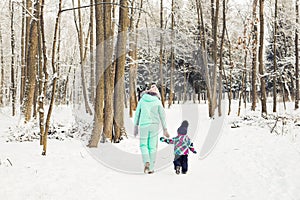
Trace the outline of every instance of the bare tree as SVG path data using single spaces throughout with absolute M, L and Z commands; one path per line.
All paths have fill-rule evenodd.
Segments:
M 43 16 L 44 12 L 44 0 L 41 0 L 41 6 L 39 20 L 38 26 L 39 28 L 39 36 L 38 34 L 39 43 L 38 48 L 39 46 L 39 56 L 38 79 L 38 90 L 39 94 L 38 99 L 38 108 L 39 118 L 40 138 L 40 145 L 43 145 L 44 127 L 44 88 L 43 90 L 44 84 L 45 75 L 44 72 L 44 66 L 45 68 L 47 63 L 46 51 L 46 47 L 44 41 L 44 20 Z
M 275 0 L 275 8 L 274 25 L 274 33 L 273 37 L 274 39 L 274 45 L 273 52 L 274 50 L 273 70 L 274 74 L 273 75 L 273 112 L 276 112 L 277 104 L 277 0 Z
M 295 95 L 296 93 L 295 102 L 295 109 L 298 109 L 299 107 L 299 97 L 300 99 L 299 90 L 299 50 L 298 46 L 299 40 L 298 28 L 297 27 L 295 31 L 295 55 L 296 59 L 295 68 L 296 88 L 295 88 L 296 90 Z M 296 0 L 296 27 L 299 25 L 299 4 L 298 0 Z
M 131 60 L 129 65 L 130 69 L 129 74 L 129 89 L 130 95 L 129 93 L 130 103 L 129 114 L 131 118 L 133 115 L 133 111 L 136 110 L 137 102 L 136 87 L 137 70 L 138 66 L 137 59 L 137 55 L 138 49 L 137 49 L 138 29 L 141 16 L 141 11 L 143 4 L 143 0 L 140 0 L 140 10 L 138 14 L 138 17 L 134 26 L 134 22 L 135 20 L 134 17 L 134 6 L 135 0 L 134 0 L 130 3 L 132 4 L 130 11 L 131 11 L 130 15 L 129 30 L 129 53 L 128 53 Z
M 160 75 L 161 93 L 161 101 L 164 108 L 165 104 L 165 99 L 164 82 L 163 65 L 163 46 L 164 42 L 163 37 L 163 26 L 164 28 L 163 19 L 163 0 L 161 0 L 160 15 L 160 57 L 159 61 L 160 71 Z
M 74 10 L 74 20 L 78 37 L 79 47 L 80 56 L 81 74 L 81 81 L 83 94 L 84 100 L 85 105 L 86 113 L 92 114 L 92 112 L 89 105 L 88 100 L 86 89 L 85 77 L 84 68 L 85 61 L 84 50 L 83 32 L 82 25 L 82 20 L 81 9 L 78 9 L 78 22 L 77 24 L 75 9 Z M 80 0 L 78 0 L 78 7 L 80 7 Z M 72 0 L 73 4 L 73 8 L 74 6 L 74 0 Z
M 34 95 L 36 84 L 36 71 L 38 62 L 37 57 L 38 59 L 38 37 L 36 37 L 38 34 L 38 23 L 37 21 L 39 17 L 39 0 L 35 0 L 34 5 L 34 10 L 33 17 L 31 21 L 30 26 L 29 42 L 27 56 L 27 83 L 25 93 L 25 104 L 24 102 L 25 110 L 25 122 L 27 122 L 31 119 L 32 113 L 32 108 L 34 100 Z
M 50 121 L 53 109 L 54 104 L 56 87 L 57 79 L 56 68 L 55 63 L 56 47 L 58 30 L 60 19 L 62 7 L 62 0 L 59 0 L 58 12 L 56 18 L 54 33 L 53 39 L 52 50 L 52 58 L 51 63 L 53 75 L 52 89 L 51 94 L 51 98 L 49 107 L 46 120 L 45 128 L 45 132 L 44 134 L 42 144 L 43 142 L 43 150 L 42 155 L 46 155 L 47 147 L 47 142 L 48 132 L 50 125 Z
M 0 69 L 1 67 L 0 72 L 1 73 L 0 80 L 0 106 L 3 106 L 3 98 L 4 82 L 4 63 L 3 50 L 3 46 L 2 31 L 1 22 L 0 25 Z
M 90 31 L 90 74 L 91 72 L 90 79 L 90 86 L 91 90 L 90 95 L 90 100 L 94 106 L 95 104 L 95 70 L 94 53 L 94 7 L 92 6 L 90 6 L 90 25 L 89 23 Z M 93 0 L 90 0 L 90 4 L 92 5 L 93 4 Z
M 124 83 L 125 79 L 124 75 L 125 71 L 126 57 L 126 42 L 127 38 L 128 18 L 128 11 L 127 0 L 121 0 L 120 2 L 119 17 L 119 24 L 117 44 L 116 55 L 117 60 L 116 61 L 116 70 L 114 98 L 114 132 L 115 130 L 114 142 L 119 142 L 122 135 L 126 135 L 125 131 L 124 122 L 124 95 L 125 87 Z
M 223 0 L 223 24 L 221 40 L 220 51 L 219 71 L 219 89 L 218 108 L 218 115 L 221 116 L 222 114 L 221 104 L 222 96 L 222 85 L 223 87 L 222 80 L 223 62 L 223 51 L 225 35 L 226 27 L 226 0 Z M 225 72 L 224 75 L 225 77 Z
M 258 22 L 257 17 L 257 10 L 256 12 L 258 0 L 253 0 L 252 15 L 252 22 L 253 26 L 252 33 L 252 41 L 253 39 L 252 46 L 252 80 L 251 78 L 252 88 L 251 94 L 252 99 L 252 103 L 251 110 L 253 110 L 253 112 L 256 108 L 257 94 L 257 85 L 256 87 L 257 80 L 256 82 L 257 76 L 257 47 L 258 39 L 257 22 Z
M 104 55 L 104 29 L 103 12 L 103 8 L 102 4 L 99 4 L 103 1 L 101 0 L 95 0 L 95 4 L 98 4 L 95 6 L 95 10 L 96 32 L 96 85 L 96 96 L 94 110 L 94 126 L 92 131 L 92 135 L 89 141 L 88 147 L 97 147 L 102 133 L 103 125 L 103 110 L 104 106 L 103 102 L 104 98 L 104 76 L 103 78 L 104 70 L 104 59 L 103 61 Z
M 105 118 L 104 119 L 104 136 L 112 141 L 113 123 L 114 112 L 113 110 L 114 106 L 113 103 L 114 82 L 115 72 L 114 65 L 112 62 L 112 54 L 113 50 L 112 37 L 113 35 L 111 19 L 111 0 L 104 0 L 104 15 L 103 19 L 104 29 L 104 68 L 105 66 L 104 79 L 105 83 L 104 90 L 105 91 L 104 104 L 105 104 L 104 111 Z M 122 9 L 124 8 L 119 8 Z
M 173 43 L 174 37 L 174 26 L 175 22 L 174 13 L 175 12 L 174 8 L 175 4 L 174 0 L 172 0 L 171 16 L 171 57 L 171 64 L 170 81 L 170 89 L 169 96 L 168 107 L 170 108 L 172 104 L 173 100 L 174 82 L 174 72 L 175 58 L 174 53 L 175 55 Z
M 261 94 L 262 114 L 263 116 L 267 114 L 266 97 L 266 87 L 264 71 L 264 49 L 264 0 L 261 0 L 259 1 L 260 5 L 260 31 L 259 50 L 259 70 L 261 86 L 260 90 Z
M 201 0 L 196 0 L 197 13 L 198 17 L 198 25 L 200 28 L 201 49 L 201 53 L 203 62 L 203 66 L 204 70 L 206 83 L 207 93 L 208 102 L 209 112 L 209 116 L 212 117 L 213 117 L 212 104 L 211 87 L 209 71 L 208 66 L 207 52 L 206 37 L 206 33 L 205 29 L 203 16 L 202 5 Z
M 30 40 L 29 42 L 30 37 L 31 21 L 32 21 L 33 11 L 32 6 L 33 8 L 32 0 L 26 0 L 26 5 L 25 24 L 25 39 L 24 37 L 25 43 L 25 50 L 24 48 L 25 53 L 24 54 L 25 58 L 25 62 L 23 70 L 23 73 L 21 70 L 21 77 L 24 77 L 24 85 L 21 85 L 21 92 L 24 92 L 19 96 L 26 97 L 27 83 L 26 82 L 28 78 L 28 72 L 29 68 L 28 63 L 28 58 L 29 48 Z M 25 104 L 25 98 L 22 98 L 23 102 L 21 102 L 21 104 Z M 25 109 L 23 109 L 24 115 L 25 113 Z M 22 106 L 25 108 L 25 105 Z
M 15 112 L 16 96 L 15 79 L 15 41 L 14 24 L 14 2 L 13 2 L 10 0 L 9 3 L 10 12 L 11 22 L 11 86 L 10 88 L 12 96 L 12 116 L 15 116 Z
M 25 49 L 25 28 L 26 22 L 25 13 L 25 2 L 26 1 L 22 0 L 22 17 L 21 34 L 21 68 L 21 78 L 20 95 L 20 102 L 22 103 L 23 98 L 25 89 L 25 82 L 26 70 L 25 65 L 26 67 Z

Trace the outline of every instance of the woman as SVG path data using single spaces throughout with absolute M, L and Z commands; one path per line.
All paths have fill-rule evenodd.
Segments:
M 134 129 L 134 136 L 137 136 L 138 132 L 138 126 L 140 126 L 140 147 L 142 155 L 144 166 L 144 173 L 152 174 L 154 171 L 154 164 L 156 156 L 158 139 L 159 129 L 159 122 L 162 125 L 165 137 L 169 138 L 169 133 L 168 135 L 167 129 L 164 109 L 160 100 L 160 95 L 159 91 L 156 86 L 157 85 L 152 85 L 151 88 L 144 93 L 137 106 L 134 121 L 135 128 Z

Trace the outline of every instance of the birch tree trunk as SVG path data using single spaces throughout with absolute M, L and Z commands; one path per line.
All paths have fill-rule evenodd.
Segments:
M 102 133 L 103 127 L 103 110 L 104 106 L 103 102 L 104 98 L 104 58 L 104 32 L 103 9 L 103 5 L 101 4 L 102 0 L 95 0 L 95 4 L 98 4 L 95 6 L 95 10 L 96 32 L 96 85 L 96 96 L 94 110 L 95 110 L 94 115 L 94 126 L 92 131 L 92 135 L 89 141 L 88 146 L 89 147 L 97 147 Z
M 267 114 L 266 99 L 266 86 L 264 74 L 264 35 L 264 0 L 260 0 L 260 35 L 259 54 L 259 70 L 261 85 L 261 97 L 262 111 L 262 116 L 264 116 Z
M 114 98 L 114 132 L 115 130 L 114 142 L 119 142 L 122 135 L 126 135 L 125 131 L 124 122 L 124 105 L 125 77 L 124 78 L 126 59 L 126 42 L 127 38 L 128 16 L 128 9 L 127 0 L 121 0 L 120 3 L 121 9 L 120 7 L 119 14 L 119 24 L 117 44 L 116 57 L 117 57 L 116 64 L 116 70 Z
M 251 78 L 252 85 L 252 89 L 251 94 L 252 92 L 251 98 L 252 96 L 252 101 L 251 110 L 254 111 L 255 111 L 256 107 L 257 97 L 257 85 L 256 87 L 257 80 L 256 82 L 257 76 L 257 44 L 258 40 L 257 21 L 258 23 L 256 11 L 257 7 L 258 0 L 253 0 L 252 15 L 253 30 L 252 31 L 252 80 Z

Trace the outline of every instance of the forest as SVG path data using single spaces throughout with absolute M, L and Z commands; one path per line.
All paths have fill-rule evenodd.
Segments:
M 276 113 L 280 106 L 286 109 L 286 102 L 293 103 L 295 110 L 299 109 L 299 52 L 298 48 L 299 36 L 298 32 L 299 22 L 299 0 L 292 0 L 154 0 L 5 0 L 0 2 L 0 108 L 9 108 L 10 116 L 20 116 L 25 124 L 33 122 L 38 124 L 40 144 L 44 147 L 42 154 L 46 156 L 48 135 L 52 129 L 51 119 L 55 107 L 66 106 L 75 109 L 81 106 L 86 114 L 91 115 L 92 121 L 87 147 L 97 147 L 100 142 L 120 143 L 129 134 L 125 127 L 124 116 L 133 117 L 141 92 L 154 83 L 159 87 L 162 103 L 166 110 L 171 109 L 174 104 L 206 104 L 209 118 L 225 115 L 237 115 L 232 112 L 232 101 L 238 101 L 238 117 L 242 109 L 250 106 L 252 111 L 259 110 L 263 118 L 268 118 L 269 114 Z M 272 109 L 267 110 L 267 103 L 272 104 Z M 224 102 L 228 112 L 221 109 Z

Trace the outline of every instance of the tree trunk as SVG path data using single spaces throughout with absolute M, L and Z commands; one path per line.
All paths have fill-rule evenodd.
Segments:
M 209 117 L 213 117 L 212 101 L 211 90 L 211 86 L 209 72 L 207 55 L 206 38 L 205 28 L 204 24 L 202 7 L 201 2 L 200 0 L 196 0 L 197 11 L 198 15 L 198 26 L 201 27 L 200 33 L 201 43 L 201 52 L 203 63 L 205 76 L 207 92 L 208 105 L 209 113 Z
M 127 0 L 120 0 L 120 6 L 124 9 L 120 9 L 119 14 L 119 24 L 118 35 L 116 55 L 117 55 L 116 66 L 115 88 L 114 97 L 114 129 L 115 131 L 114 142 L 119 142 L 122 135 L 125 134 L 124 119 L 124 95 L 125 87 L 124 83 L 125 79 L 124 75 L 125 71 L 126 57 L 126 47 L 128 20 L 128 15 Z
M 174 8 L 175 4 L 174 0 L 172 0 L 172 9 L 171 14 L 172 12 L 171 25 L 171 57 L 171 64 L 170 81 L 170 89 L 169 94 L 168 107 L 170 108 L 172 104 L 173 100 L 174 80 L 174 73 L 175 57 L 174 53 L 175 54 L 174 50 L 173 41 L 175 36 L 174 35 L 174 27 L 175 23 L 174 12 Z
M 296 28 L 295 35 L 295 55 L 296 59 L 295 68 L 296 88 L 296 90 L 295 95 L 296 93 L 295 102 L 295 109 L 298 109 L 299 107 L 299 100 L 300 96 L 299 91 L 299 55 L 298 42 L 299 42 L 298 28 Z M 296 0 L 296 27 L 298 27 L 299 21 L 299 5 L 298 0 Z
M 54 33 L 52 49 L 52 59 L 51 63 L 53 74 L 53 80 L 52 87 L 51 98 L 49 107 L 46 120 L 45 129 L 45 133 L 43 139 L 43 150 L 42 155 L 46 155 L 47 146 L 47 142 L 48 132 L 50 125 L 50 120 L 52 113 L 55 97 L 56 85 L 57 79 L 55 61 L 57 36 L 60 19 L 62 7 L 62 0 L 59 0 L 59 8 L 56 19 Z
M 244 65 L 244 69 L 242 77 L 242 86 L 240 91 L 239 92 L 239 101 L 238 116 L 240 116 L 241 105 L 242 99 L 242 95 L 245 99 L 245 93 L 246 95 L 245 90 L 246 80 L 247 74 L 246 76 L 247 72 L 247 68 L 246 70 L 247 62 L 247 56 L 248 52 L 246 47 L 245 50 Z M 246 30 L 246 27 L 245 28 Z
M 26 98 L 23 98 L 21 104 L 23 108 L 23 113 L 25 114 L 26 107 L 25 104 L 27 94 L 26 93 L 28 83 L 25 82 L 28 80 L 28 72 L 29 68 L 28 61 L 29 45 L 30 43 L 29 38 L 30 40 L 30 34 L 31 24 L 33 13 L 32 4 L 32 0 L 26 0 L 26 12 L 25 17 L 26 15 L 25 26 L 25 50 L 25 57 L 24 76 L 24 89 L 23 87 L 24 93 L 21 95 Z
M 136 109 L 137 104 L 136 95 L 136 78 L 135 74 L 137 63 L 136 65 L 136 61 L 134 57 L 134 52 L 137 47 L 137 45 L 135 42 L 135 37 L 138 37 L 133 33 L 135 33 L 134 20 L 134 6 L 135 0 L 132 0 L 131 5 L 131 9 L 129 27 L 129 56 L 130 58 L 129 69 L 129 113 L 130 117 L 133 117 L 133 111 L 137 110 Z
M 219 0 L 216 0 L 215 4 L 215 13 L 214 10 L 214 0 L 211 0 L 212 4 L 212 16 L 213 24 L 212 22 L 213 28 L 212 26 L 213 40 L 213 47 L 212 52 L 213 50 L 212 56 L 214 68 L 213 66 L 213 78 L 212 102 L 212 108 L 211 112 L 214 117 L 214 112 L 217 106 L 217 66 L 217 50 L 218 40 L 217 42 L 218 36 L 217 38 L 218 32 L 218 27 L 219 9 Z
M 15 116 L 15 112 L 16 96 L 15 78 L 15 43 L 14 26 L 14 2 L 13 2 L 10 0 L 9 4 L 10 9 L 11 21 L 11 88 L 10 88 L 12 96 L 12 116 Z
M 90 74 L 91 72 L 90 79 L 90 90 L 91 88 L 90 97 L 90 101 L 95 107 L 95 70 L 94 53 L 94 7 L 92 6 L 90 8 L 90 59 Z M 93 4 L 93 0 L 90 0 L 90 1 L 91 6 Z
M 0 69 L 1 67 L 0 72 L 1 73 L 0 80 L 0 107 L 3 106 L 4 102 L 3 100 L 4 92 L 4 64 L 3 47 L 2 30 L 1 23 L 0 26 Z
M 95 4 L 98 4 L 98 5 L 95 6 L 95 10 L 96 32 L 96 96 L 94 110 L 94 126 L 92 131 L 92 135 L 89 141 L 88 147 L 97 147 L 102 133 L 103 127 L 103 112 L 104 104 L 103 106 L 104 94 L 104 76 L 103 78 L 104 70 L 104 29 L 103 12 L 103 8 L 102 4 L 99 4 L 103 1 L 101 0 L 95 0 Z
M 142 11 L 141 12 L 143 5 L 143 0 L 140 0 L 140 9 L 137 20 L 134 27 L 134 20 L 133 16 L 134 12 L 134 8 L 133 4 L 135 1 L 133 0 L 132 3 L 131 12 L 131 16 L 129 26 L 130 33 L 129 34 L 129 41 L 130 39 L 129 46 L 130 44 L 129 51 L 129 57 L 133 60 L 129 61 L 131 62 L 130 66 L 129 83 L 129 90 L 130 94 L 129 95 L 130 101 L 130 105 L 129 114 L 131 118 L 133 115 L 133 111 L 136 110 L 137 102 L 137 96 L 136 92 L 137 84 L 136 86 L 137 78 L 137 70 L 138 66 L 137 57 L 138 50 L 137 47 L 138 33 L 138 29 Z
M 26 70 L 25 66 L 26 68 L 25 45 L 25 24 L 26 20 L 25 15 L 25 2 L 26 1 L 22 0 L 22 17 L 21 34 L 21 53 L 21 78 L 20 95 L 20 103 L 22 103 L 24 95 L 25 90 L 25 86 Z
M 277 0 L 275 0 L 275 8 L 274 31 L 274 36 L 273 34 L 274 42 L 274 58 L 273 62 L 274 68 L 273 67 L 274 72 L 273 77 L 273 112 L 276 112 L 277 104 L 277 46 L 276 48 L 277 42 Z M 296 59 L 297 61 L 297 58 Z
M 36 83 L 36 72 L 38 61 L 37 59 L 38 55 L 38 37 L 36 37 L 38 34 L 38 24 L 36 20 L 39 16 L 39 0 L 36 0 L 34 4 L 34 13 L 33 15 L 35 19 L 32 19 L 30 26 L 29 42 L 27 56 L 27 82 L 25 96 L 25 122 L 27 122 L 31 119 L 32 113 L 32 108 L 34 100 L 34 95 Z
M 41 0 L 41 7 L 39 21 L 39 25 L 38 23 L 39 29 L 39 44 L 40 42 L 39 49 L 39 63 L 40 61 L 39 68 L 39 76 L 38 89 L 39 94 L 38 101 L 39 123 L 40 131 L 40 145 L 43 145 L 44 129 L 44 97 L 45 97 L 43 88 L 45 85 L 44 86 L 45 72 L 45 68 L 47 68 L 47 64 L 46 49 L 44 34 L 44 0 Z
M 164 82 L 163 65 L 163 46 L 164 42 L 163 35 L 163 0 L 161 0 L 160 15 L 160 56 L 159 61 L 160 71 L 160 75 L 161 95 L 161 101 L 164 108 L 165 104 L 164 106 L 165 101 L 165 97 Z
M 223 0 L 223 25 L 221 41 L 220 52 L 219 72 L 219 87 L 218 110 L 218 115 L 221 116 L 222 114 L 221 103 L 222 105 L 221 99 L 222 101 L 222 90 L 223 86 L 222 81 L 223 61 L 223 50 L 225 34 L 226 26 L 226 0 Z
M 259 70 L 261 85 L 261 97 L 262 111 L 262 116 L 264 116 L 267 114 L 266 97 L 266 86 L 264 74 L 264 35 L 264 0 L 260 0 L 260 34 L 259 53 Z
M 74 19 L 78 36 L 79 47 L 80 55 L 81 74 L 81 79 L 82 89 L 84 101 L 86 112 L 87 113 L 91 115 L 92 113 L 92 112 L 89 105 L 88 100 L 86 89 L 85 77 L 84 66 L 85 61 L 84 56 L 84 43 L 83 39 L 82 20 L 81 11 L 82 10 L 78 9 L 78 25 L 77 23 L 75 11 L 74 9 Z M 78 7 L 80 7 L 80 0 L 78 0 Z M 74 5 L 74 0 L 73 1 L 73 7 Z
M 257 21 L 257 16 L 256 12 L 258 0 L 254 0 L 253 2 L 252 15 L 252 21 L 253 25 L 252 36 L 253 43 L 252 50 L 252 88 L 251 94 L 252 100 L 251 110 L 254 111 L 255 111 L 256 107 L 257 97 L 257 88 L 256 84 L 257 74 L 257 45 L 258 39 L 257 41 L 258 36 L 257 25 L 258 19 Z
M 104 90 L 105 94 L 104 103 L 104 116 L 105 114 L 104 121 L 104 133 L 105 137 L 112 141 L 113 123 L 114 112 L 113 109 L 114 108 L 113 101 L 113 97 L 114 87 L 113 83 L 115 75 L 114 65 L 112 62 L 112 55 L 113 49 L 112 38 L 113 34 L 111 26 L 111 0 L 104 0 L 104 16 L 103 20 L 104 26 L 104 69 L 105 67 L 104 78 L 105 83 Z

